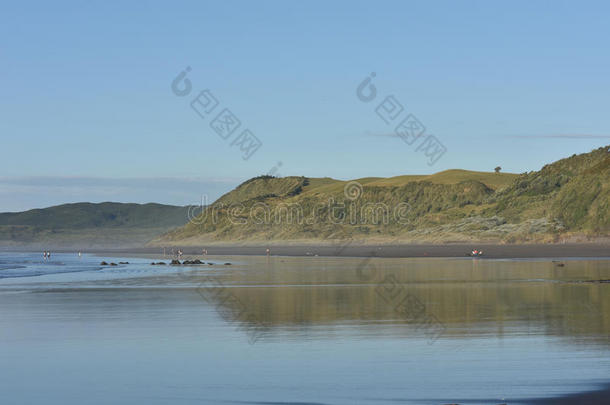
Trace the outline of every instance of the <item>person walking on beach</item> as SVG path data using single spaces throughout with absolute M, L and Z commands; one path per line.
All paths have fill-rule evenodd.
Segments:
M 266 255 L 269 256 L 270 256 L 270 248 L 267 248 L 266 251 Z
M 44 250 L 43 255 L 44 260 L 48 259 L 47 258 L 47 252 L 45 251 Z

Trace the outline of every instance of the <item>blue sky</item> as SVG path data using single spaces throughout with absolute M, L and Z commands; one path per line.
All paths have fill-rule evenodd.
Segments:
M 196 203 L 204 193 L 213 199 L 248 178 L 268 172 L 280 162 L 279 175 L 329 176 L 342 179 L 436 172 L 452 168 L 491 170 L 498 165 L 510 173 L 536 170 L 550 161 L 610 144 L 610 116 L 607 112 L 610 83 L 608 4 L 603 2 L 526 1 L 522 2 L 382 2 L 265 2 L 261 1 L 167 2 L 21 2 L 0 4 L 0 115 L 1 152 L 0 167 L 0 212 L 78 201 L 156 202 L 178 204 Z M 431 166 L 423 153 L 393 134 L 394 126 L 386 124 L 374 111 L 378 104 L 390 94 L 404 106 L 404 114 L 414 114 L 444 146 L 447 152 Z M 229 140 L 220 138 L 209 125 L 221 108 L 229 108 L 242 123 Z M 190 108 L 190 101 L 206 88 L 219 100 L 219 108 L 203 120 Z M 247 161 L 232 141 L 246 127 L 263 143 Z M 372 103 L 362 103 L 356 96 L 356 87 L 373 71 L 378 95 Z M 180 98 L 170 90 L 173 79 L 189 65 L 192 93 Z

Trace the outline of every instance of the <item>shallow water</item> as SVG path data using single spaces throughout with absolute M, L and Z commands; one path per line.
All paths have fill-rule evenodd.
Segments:
M 39 254 L 0 254 L 0 390 L 4 403 L 93 404 L 120 403 L 206 403 L 437 404 L 452 403 L 469 404 L 530 403 L 533 399 L 595 389 L 610 381 L 610 284 L 590 282 L 610 278 L 610 260 L 563 260 L 563 268 L 549 260 L 298 258 L 278 257 L 206 257 L 213 265 L 185 267 L 150 266 L 151 258 L 109 258 L 113 262 L 130 261 L 128 265 L 100 268 L 101 257 L 57 254 L 45 262 Z

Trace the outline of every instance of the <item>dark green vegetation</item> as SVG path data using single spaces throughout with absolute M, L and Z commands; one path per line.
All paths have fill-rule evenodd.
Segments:
M 0 213 L 0 246 L 37 245 L 50 248 L 67 247 L 87 248 L 92 247 L 125 247 L 142 245 L 156 236 L 178 226 L 184 225 L 187 221 L 187 208 L 157 204 L 127 204 L 106 202 L 98 204 L 88 203 L 68 204 L 16 213 Z
M 610 182 L 610 158 L 609 147 L 605 146 L 587 154 L 576 155 L 545 166 L 540 171 L 523 174 L 511 185 L 494 196 L 495 208 L 488 210 L 502 215 L 509 221 L 518 222 L 531 218 L 546 218 L 557 221 L 567 232 L 583 232 L 589 235 L 608 235 L 610 228 L 609 186 Z
M 215 202 L 196 220 L 155 240 L 154 244 L 194 244 L 222 241 L 228 242 L 271 241 L 282 243 L 304 241 L 317 242 L 333 239 L 355 238 L 373 242 L 396 241 L 410 242 L 417 241 L 449 242 L 460 241 L 521 242 L 554 242 L 607 237 L 610 233 L 609 199 L 610 173 L 610 154 L 608 145 L 586 154 L 576 155 L 547 165 L 538 171 L 521 174 L 474 172 L 462 170 L 451 170 L 428 176 L 400 176 L 392 178 L 367 178 L 355 180 L 358 184 L 326 178 L 284 177 L 261 176 L 247 181 Z M 350 188 L 355 194 L 345 193 Z

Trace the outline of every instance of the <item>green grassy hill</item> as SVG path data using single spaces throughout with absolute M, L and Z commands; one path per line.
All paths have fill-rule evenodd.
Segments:
M 82 248 L 93 247 L 114 247 L 142 245 L 160 234 L 187 222 L 187 208 L 157 204 L 128 204 L 107 202 L 98 204 L 84 203 L 66 204 L 47 208 L 15 213 L 0 213 L 0 246 L 40 245 L 52 248 L 73 246 Z
M 308 242 L 317 243 L 334 239 L 353 238 L 374 242 L 449 242 L 466 241 L 521 242 L 527 241 L 548 242 L 569 238 L 593 238 L 610 236 L 609 205 L 610 154 L 607 146 L 586 154 L 576 155 L 545 166 L 539 171 L 522 174 L 496 173 L 450 170 L 431 175 L 357 179 L 351 182 L 322 178 L 260 176 L 247 181 L 212 204 L 199 218 L 154 240 L 152 244 L 179 244 L 183 245 L 219 242 Z
M 507 188 L 498 193 L 494 198 L 495 206 L 487 211 L 500 215 L 513 222 L 519 222 L 532 218 L 547 218 L 559 224 L 565 233 L 583 233 L 589 235 L 608 235 L 610 227 L 610 155 L 607 146 L 586 154 L 575 155 L 545 166 L 539 171 L 527 173 L 520 176 Z
M 431 175 L 408 175 L 376 180 L 366 184 L 373 186 L 400 186 L 412 181 L 428 181 L 435 184 L 456 184 L 462 181 L 467 181 L 472 180 L 480 182 L 495 190 L 510 185 L 517 175 L 510 173 L 496 173 L 472 171 L 457 169 L 448 170 Z

